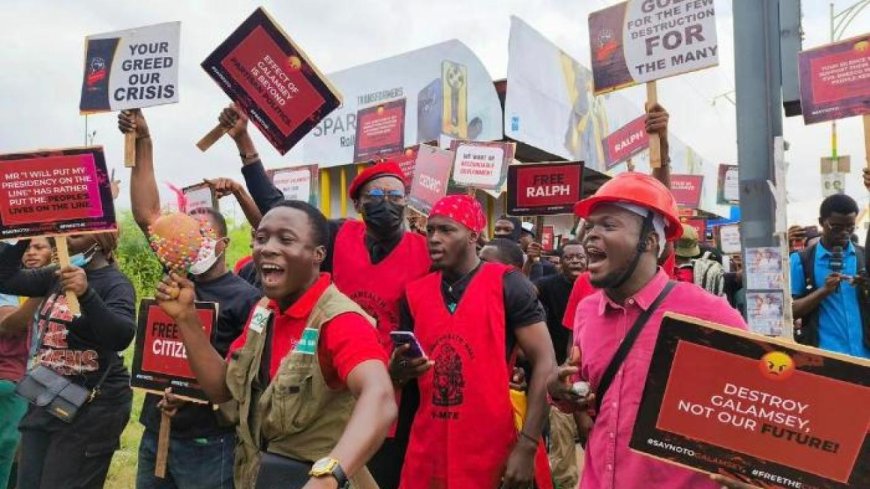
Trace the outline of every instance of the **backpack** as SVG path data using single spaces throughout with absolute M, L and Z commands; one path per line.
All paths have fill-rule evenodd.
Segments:
M 725 271 L 721 264 L 710 258 L 711 253 L 707 251 L 699 258 L 692 261 L 693 265 L 694 283 L 712 294 L 719 296 L 724 296 L 724 287 Z

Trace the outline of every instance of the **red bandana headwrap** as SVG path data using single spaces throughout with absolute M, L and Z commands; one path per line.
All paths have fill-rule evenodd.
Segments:
M 436 216 L 443 216 L 451 219 L 463 225 L 472 231 L 480 233 L 484 230 L 487 224 L 486 217 L 481 204 L 473 197 L 466 195 L 449 195 L 439 200 L 433 207 L 429 214 L 429 218 Z

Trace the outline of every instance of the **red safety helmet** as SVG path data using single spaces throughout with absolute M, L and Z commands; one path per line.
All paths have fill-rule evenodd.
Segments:
M 682 234 L 683 228 L 679 219 L 678 208 L 676 201 L 670 190 L 652 176 L 635 172 L 625 172 L 614 177 L 602 185 L 594 195 L 576 203 L 574 209 L 575 214 L 586 219 L 596 205 L 604 203 L 628 203 L 650 209 L 661 215 L 666 221 L 666 241 L 672 241 L 678 239 Z

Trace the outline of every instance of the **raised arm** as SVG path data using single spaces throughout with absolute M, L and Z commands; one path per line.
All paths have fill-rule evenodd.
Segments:
M 227 129 L 227 133 L 235 142 L 243 164 L 242 173 L 251 196 L 262 214 L 266 214 L 273 206 L 284 200 L 283 193 L 273 185 L 266 172 L 247 129 L 248 125 L 248 118 L 233 104 L 222 111 L 219 117 L 220 124 Z
M 661 152 L 661 168 L 652 168 L 652 176 L 669 188 L 671 183 L 670 172 L 670 162 L 669 149 L 668 130 L 669 114 L 660 104 L 654 104 L 647 113 L 646 122 L 646 129 L 648 133 L 659 135 Z
M 228 178 L 218 178 L 214 179 L 204 179 L 204 182 L 208 184 L 215 192 L 219 199 L 232 194 L 238 202 L 249 224 L 256 230 L 262 217 L 262 214 L 250 195 L 240 183 Z
M 226 376 L 227 366 L 225 361 L 212 345 L 199 320 L 194 306 L 195 294 L 193 283 L 185 278 L 172 274 L 157 285 L 155 296 L 161 308 L 176 321 L 182 336 L 191 368 L 206 395 L 214 404 L 221 404 L 231 400 L 232 396 L 226 384 Z
M 158 188 L 154 172 L 153 161 L 152 142 L 149 129 L 143 113 L 140 109 L 119 112 L 118 125 L 121 132 L 126 134 L 132 132 L 136 134 L 136 165 L 132 168 L 130 188 L 132 212 L 136 223 L 148 237 L 150 225 L 160 217 L 160 200 Z

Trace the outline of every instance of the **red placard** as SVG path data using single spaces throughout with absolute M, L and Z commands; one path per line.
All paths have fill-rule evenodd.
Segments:
M 180 331 L 172 318 L 167 315 L 153 299 L 143 299 L 140 304 L 139 317 L 131 380 L 131 386 L 158 392 L 162 392 L 166 387 L 172 387 L 175 394 L 195 399 L 207 400 L 198 383 L 190 367 Z M 218 304 L 209 302 L 196 302 L 197 315 L 207 335 L 212 336 L 217 318 Z
M 509 215 L 519 216 L 571 214 L 575 203 L 580 200 L 581 196 L 584 162 L 559 162 L 555 163 L 523 164 L 511 165 L 508 169 L 507 211 Z
M 413 179 L 409 195 L 409 206 L 422 214 L 427 215 L 435 203 L 447 193 L 453 161 L 453 152 L 427 145 L 421 144 L 418 150 Z
M 101 147 L 56 150 L 0 155 L 0 202 L 4 203 L 0 208 L 0 237 L 7 239 L 114 230 L 116 226 L 110 181 Z
M 703 176 L 697 175 L 685 175 L 671 174 L 671 185 L 670 189 L 680 207 L 686 207 L 695 209 L 698 208 L 702 194 Z
M 870 33 L 861 36 L 801 52 L 799 56 L 799 62 L 801 93 L 801 108 L 805 123 L 809 124 L 857 115 L 870 113 Z
M 555 247 L 555 230 L 554 226 L 550 225 L 546 225 L 542 227 L 541 242 L 542 250 L 546 252 L 552 252 Z
M 687 217 L 689 218 L 681 217 L 681 222 L 688 225 L 693 227 L 698 234 L 699 242 L 703 242 L 707 241 L 706 238 L 706 219 L 701 218 Z
M 262 8 L 258 8 L 249 18 L 202 63 L 203 68 L 252 120 L 281 154 L 285 154 L 322 119 L 341 104 L 340 96 L 337 91 Z
M 406 102 L 405 98 L 358 110 L 356 121 L 356 135 L 354 149 L 354 161 L 358 162 L 370 160 L 401 151 L 404 146 L 404 127 Z
M 606 167 L 608 170 L 620 163 L 645 150 L 649 145 L 649 135 L 646 130 L 646 115 L 643 115 L 623 126 L 604 138 L 603 145 L 605 149 Z
M 631 448 L 661 458 L 711 472 L 726 473 L 758 486 L 798 487 L 790 484 L 798 481 L 803 488 L 870 488 L 870 467 L 857 462 L 870 456 L 867 434 L 870 411 L 858 407 L 870 405 L 870 361 L 836 354 L 709 324 L 685 317 L 668 315 L 663 322 L 652 358 L 646 386 L 630 444 Z

